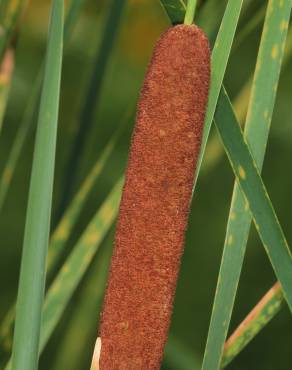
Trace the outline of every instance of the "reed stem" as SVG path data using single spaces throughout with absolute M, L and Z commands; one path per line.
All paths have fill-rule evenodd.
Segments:
M 189 25 L 191 25 L 194 21 L 195 14 L 197 2 L 197 0 L 188 0 L 187 5 L 184 22 L 184 24 Z

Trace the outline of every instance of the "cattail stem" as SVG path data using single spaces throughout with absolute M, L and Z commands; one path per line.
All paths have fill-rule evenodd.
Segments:
M 189 25 L 191 25 L 193 23 L 195 15 L 196 8 L 197 2 L 197 0 L 188 0 L 187 5 L 184 21 L 184 24 Z

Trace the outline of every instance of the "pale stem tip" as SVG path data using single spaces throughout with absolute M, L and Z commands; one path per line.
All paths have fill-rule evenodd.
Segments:
M 99 370 L 99 362 L 101 350 L 101 339 L 99 336 L 96 341 L 93 356 L 90 370 Z

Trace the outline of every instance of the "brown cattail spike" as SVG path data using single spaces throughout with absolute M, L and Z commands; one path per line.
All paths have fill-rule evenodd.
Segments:
M 100 333 L 102 345 L 100 363 L 100 370 L 159 370 L 170 321 L 177 278 L 187 222 L 197 159 L 199 154 L 201 138 L 208 93 L 210 69 L 210 55 L 208 42 L 203 32 L 196 26 L 179 25 L 167 30 L 157 43 L 141 94 L 138 110 L 136 126 L 134 131 L 117 227 L 115 247 L 104 305 Z

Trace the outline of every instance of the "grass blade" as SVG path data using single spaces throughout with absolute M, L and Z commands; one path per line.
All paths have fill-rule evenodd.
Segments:
M 60 259 L 63 255 L 65 250 L 66 244 L 75 225 L 86 201 L 91 193 L 104 167 L 114 148 L 117 141 L 120 137 L 123 131 L 125 125 L 128 121 L 130 116 L 129 111 L 126 114 L 120 126 L 114 133 L 104 149 L 101 155 L 86 178 L 64 214 L 61 220 L 52 235 L 49 245 L 47 260 L 47 279 L 49 279 L 53 274 Z M 8 311 L 4 319 L 1 323 L 0 330 L 0 347 L 4 353 L 9 353 L 11 349 L 10 346 L 10 337 L 12 332 L 15 315 L 15 305 L 8 310 Z
M 4 168 L 0 181 L 0 211 L 1 213 L 15 170 L 15 169 L 19 159 L 26 140 L 30 131 L 37 110 L 43 75 L 43 65 L 37 74 L 37 77 L 33 86 L 31 94 L 18 129 Z M 76 23 L 78 13 L 85 0 L 72 0 L 69 6 L 64 27 L 64 51 L 65 51 L 74 27 Z
M 13 32 L 20 16 L 28 0 L 18 0 L 12 1 L 6 0 L 1 3 L 1 7 L 0 26 L 1 30 L 0 37 L 0 60 L 2 60 L 5 50 L 9 43 Z
M 185 15 L 184 22 L 184 24 L 190 25 L 193 24 L 194 19 L 196 10 L 197 2 L 197 0 L 188 0 L 187 3 Z
M 276 88 L 278 83 L 286 38 L 288 21 L 290 16 L 291 5 L 289 1 L 282 7 L 274 0 L 270 0 L 262 36 L 249 106 L 245 130 L 245 135 L 258 167 L 261 171 L 263 162 L 276 94 Z M 202 369 L 219 369 L 231 316 L 237 289 L 251 223 L 251 215 L 245 211 L 245 200 L 237 183 L 235 183 L 230 210 L 222 258 L 207 341 Z M 275 45 L 280 45 L 278 53 L 275 59 L 273 54 Z
M 247 112 L 249 99 L 253 80 L 252 75 L 243 86 L 238 94 L 235 98 L 233 102 L 233 106 L 237 117 L 239 122 L 242 123 L 244 122 Z M 204 169 L 209 171 L 219 162 L 222 157 L 224 153 L 224 148 L 218 142 L 216 138 L 212 137 L 208 142 L 208 146 L 207 148 L 208 152 L 204 164 Z M 286 66 L 290 59 L 292 54 L 292 28 L 290 28 L 288 32 L 286 44 L 286 48 L 282 63 L 282 70 Z M 238 36 L 240 37 L 241 32 Z
M 211 84 L 209 94 L 208 106 L 205 119 L 204 128 L 201 146 L 201 150 L 197 165 L 196 178 L 197 179 L 206 147 L 218 99 L 222 84 L 234 37 L 243 1 L 241 0 L 229 0 L 221 24 L 212 53 L 212 58 L 211 63 L 212 67 L 211 72 Z
M 55 0 L 53 3 L 50 26 L 46 60 L 45 74 L 41 101 L 32 171 L 27 212 L 20 277 L 17 302 L 15 327 L 12 358 L 12 370 L 32 370 L 37 369 L 41 315 L 45 282 L 45 264 L 49 234 L 54 172 L 55 153 L 57 130 L 60 85 L 62 58 L 63 30 L 63 1 Z
M 68 8 L 65 19 L 64 32 L 64 48 L 65 48 L 69 41 L 76 23 L 79 15 L 84 4 L 86 0 L 71 0 L 69 5 Z
M 182 0 L 160 0 L 161 4 L 172 24 L 180 24 L 184 22 L 186 7 L 185 2 Z
M 264 327 L 280 310 L 284 305 L 284 297 L 279 283 L 277 282 L 265 295 L 253 309 L 230 337 L 226 343 L 224 349 L 224 353 L 222 361 L 222 367 L 227 366 L 242 350 Z
M 234 43 L 233 50 L 238 49 L 246 38 L 258 27 L 263 20 L 265 16 L 265 5 L 262 5 L 251 18 L 249 18 L 240 31 Z
M 96 105 L 101 93 L 102 84 L 106 68 L 115 40 L 121 19 L 126 0 L 112 0 L 105 26 L 103 37 L 94 62 L 94 68 L 92 72 L 88 89 L 83 108 L 81 112 L 79 126 L 72 145 L 71 153 L 66 166 L 63 184 L 63 191 L 57 216 L 58 221 L 67 205 L 70 196 L 75 182 L 75 177 L 78 171 L 79 161 L 83 153 L 86 136 L 90 131 L 93 122 L 93 118 Z
M 54 269 L 63 253 L 66 241 L 67 241 L 80 214 L 86 200 L 89 196 L 96 182 L 108 159 L 112 153 L 118 140 L 122 134 L 125 123 L 128 122 L 128 112 L 122 123 L 114 133 L 105 148 L 102 154 L 86 178 L 64 214 L 55 231 L 52 236 L 49 250 L 47 263 L 48 275 L 50 275 Z
M 28 135 L 37 107 L 37 103 L 39 102 L 39 96 L 41 85 L 41 78 L 40 74 L 36 83 L 33 88 L 32 94 L 30 98 L 22 120 L 18 129 L 17 133 L 7 160 L 4 167 L 2 175 L 0 181 L 0 212 L 2 211 L 6 196 L 10 186 L 12 178 L 14 174 L 16 166 L 26 139 Z
M 67 319 L 68 323 L 59 343 L 53 363 L 50 367 L 51 370 L 67 369 L 74 370 L 78 370 L 83 368 L 85 363 L 85 357 L 88 361 L 89 354 L 92 350 L 91 345 L 93 335 L 96 335 L 97 327 L 96 323 L 93 324 L 93 318 L 98 318 L 102 307 L 104 293 L 106 285 L 109 266 L 112 253 L 112 243 L 114 227 L 111 227 L 105 239 L 102 243 L 87 272 L 78 290 L 77 296 L 77 300 L 74 299 L 74 307 L 73 311 Z M 78 337 L 78 342 L 74 339 Z
M 39 351 L 42 352 L 53 331 L 58 323 L 71 297 L 85 273 L 106 234 L 112 225 L 117 214 L 118 210 L 123 182 L 123 178 L 120 178 L 113 187 L 109 195 L 105 200 L 83 233 L 56 277 L 53 282 L 47 293 L 43 310 L 40 344 Z M 4 370 L 11 370 L 11 363 L 9 362 Z
M 0 67 L 0 135 L 2 129 L 3 121 L 7 103 L 11 80 L 14 67 L 14 53 L 12 49 L 8 49 L 5 54 L 2 63 Z
M 286 240 L 268 195 L 248 146 L 244 139 L 243 134 L 234 114 L 231 104 L 225 91 L 222 89 L 219 99 L 215 117 L 216 125 L 238 183 L 246 198 L 245 205 L 246 212 L 250 211 L 254 219 L 255 225 L 276 274 L 282 286 L 285 298 L 291 311 L 292 309 L 292 291 L 291 287 L 292 271 L 292 257 Z M 229 247 L 232 248 L 233 240 L 229 240 Z
M 123 177 L 117 181 L 117 182 L 104 202 L 82 235 L 51 286 L 46 297 L 43 316 L 40 351 L 44 348 L 50 336 L 58 322 L 65 308 L 93 258 L 107 232 L 112 225 L 116 217 L 118 210 L 123 182 Z

